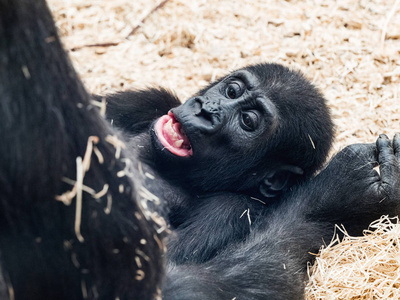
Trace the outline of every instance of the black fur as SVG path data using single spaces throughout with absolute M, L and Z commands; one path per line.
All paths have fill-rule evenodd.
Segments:
M 135 199 L 136 192 L 131 179 L 126 176 L 120 177 L 116 174 L 125 168 L 126 151 L 122 151 L 121 158 L 116 158 L 116 148 L 106 141 L 106 136 L 117 135 L 89 104 L 89 97 L 72 67 L 60 43 L 50 12 L 43 0 L 0 0 L 0 235 L 1 266 L 3 278 L 9 288 L 5 292 L 3 283 L 2 296 L 14 299 L 82 299 L 86 297 L 92 299 L 154 299 L 159 292 L 163 268 L 161 237 L 157 233 L 158 225 L 151 220 Z M 105 184 L 109 185 L 108 192 L 99 199 L 94 199 L 88 192 L 83 192 L 80 232 L 74 230 L 76 214 L 76 197 L 68 207 L 55 197 L 72 189 L 72 185 L 64 183 L 64 178 L 77 179 L 75 158 L 84 156 L 89 136 L 97 136 L 99 140 L 97 147 L 104 158 L 104 163 L 100 163 L 96 155 L 92 154 L 90 169 L 85 175 L 83 183 L 97 192 L 101 191 Z M 107 214 L 105 210 L 109 198 L 112 197 L 111 211 Z M 120 186 L 125 187 L 121 193 Z

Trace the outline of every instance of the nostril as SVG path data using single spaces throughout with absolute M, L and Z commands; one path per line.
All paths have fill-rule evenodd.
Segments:
M 199 115 L 201 115 L 201 117 L 202 117 L 206 120 L 212 123 L 213 126 L 214 124 L 212 116 L 213 115 L 212 113 L 208 111 L 203 108 L 202 107 L 201 112 Z

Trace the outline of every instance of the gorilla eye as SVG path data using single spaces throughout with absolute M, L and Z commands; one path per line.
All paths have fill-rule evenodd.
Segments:
M 249 131 L 253 131 L 258 127 L 259 119 L 258 114 L 253 111 L 245 111 L 247 112 L 243 112 L 241 116 L 241 127 L 245 130 Z
M 227 87 L 225 92 L 227 97 L 231 99 L 235 99 L 241 96 L 242 94 L 242 90 L 241 86 L 237 83 L 230 83 Z

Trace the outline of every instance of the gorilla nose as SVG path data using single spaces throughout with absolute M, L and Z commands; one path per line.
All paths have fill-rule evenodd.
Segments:
M 214 132 L 219 129 L 222 124 L 222 112 L 221 107 L 220 100 L 211 99 L 207 97 L 200 96 L 196 96 L 188 100 L 185 106 L 190 107 L 191 113 L 196 118 L 192 119 L 194 124 L 196 124 L 199 129 L 204 132 Z
M 220 100 L 215 100 L 201 97 L 197 97 L 194 99 L 198 104 L 198 108 L 200 108 L 198 112 L 196 112 L 196 115 L 199 116 L 203 115 L 203 116 L 211 118 L 210 117 L 214 114 L 219 114 L 220 112 Z

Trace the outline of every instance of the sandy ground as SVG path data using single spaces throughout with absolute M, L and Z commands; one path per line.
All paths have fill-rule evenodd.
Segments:
M 277 62 L 303 71 L 321 89 L 328 99 L 336 124 L 336 138 L 335 151 L 347 144 L 361 142 L 373 142 L 379 133 L 385 132 L 391 135 L 400 129 L 400 0 L 321 1 L 313 0 L 298 1 L 262 0 L 199 0 L 195 1 L 179 0 L 167 0 L 164 6 L 150 13 L 162 0 L 110 0 L 98 1 L 76 0 L 49 0 L 50 4 L 67 49 L 77 69 L 90 92 L 101 93 L 159 85 L 172 89 L 184 100 L 197 90 L 216 78 L 244 65 L 260 62 Z M 92 47 L 98 43 L 105 46 Z

